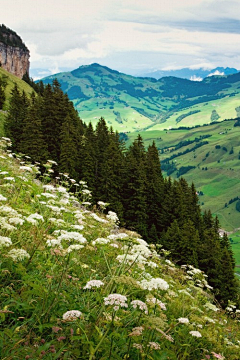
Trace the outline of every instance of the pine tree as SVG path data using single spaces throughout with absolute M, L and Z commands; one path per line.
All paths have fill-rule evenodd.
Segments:
M 12 142 L 12 147 L 13 151 L 21 151 L 20 144 L 21 139 L 22 135 L 23 123 L 27 115 L 28 111 L 29 101 L 24 91 L 21 94 L 16 83 L 11 92 L 11 96 L 9 101 L 9 105 L 8 114 L 5 123 L 4 127 L 5 129 L 5 133 L 7 137 L 11 138 Z
M 142 139 L 139 134 L 138 137 L 133 143 L 130 147 L 126 155 L 126 177 L 124 183 L 124 196 L 123 200 L 125 212 L 124 213 L 124 219 L 126 222 L 127 226 L 139 232 L 143 237 L 147 237 L 147 191 L 146 164 L 146 156 L 144 146 Z
M 76 131 L 76 127 L 74 126 L 74 122 L 70 115 L 68 113 L 65 120 L 62 125 L 60 135 L 60 142 L 61 140 L 60 149 L 59 170 L 63 172 L 67 172 L 70 176 L 71 177 L 75 179 L 77 178 L 77 174 L 76 170 L 78 151 L 76 141 L 77 135 Z
M 36 94 L 32 93 L 31 98 L 31 104 L 29 107 L 27 115 L 23 121 L 21 141 L 19 146 L 22 152 L 26 154 L 36 161 L 43 162 L 47 160 L 48 156 L 47 149 L 47 145 L 45 141 L 44 142 L 44 137 L 42 132 L 41 119 L 39 115 L 39 111 L 40 103 L 41 99 L 36 99 L 35 95 Z

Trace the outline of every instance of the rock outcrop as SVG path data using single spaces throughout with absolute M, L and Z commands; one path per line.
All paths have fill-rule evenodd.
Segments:
M 7 71 L 11 73 L 20 78 L 22 78 L 25 73 L 29 73 L 30 62 L 29 61 L 30 56 L 30 52 L 22 41 L 20 37 L 13 31 L 7 28 L 3 24 L 0 27 L 0 66 Z

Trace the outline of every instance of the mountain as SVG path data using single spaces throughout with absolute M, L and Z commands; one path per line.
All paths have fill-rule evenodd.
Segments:
M 43 83 L 51 83 L 55 77 L 60 82 L 62 90 L 67 93 L 83 120 L 95 124 L 101 116 L 105 118 L 108 125 L 112 125 L 114 129 L 122 132 L 146 129 L 162 129 L 172 127 L 201 125 L 216 120 L 220 121 L 229 118 L 234 118 L 238 115 L 236 109 L 240 104 L 240 73 L 230 75 L 206 77 L 202 82 L 195 82 L 185 79 L 173 77 L 165 77 L 158 80 L 151 78 L 143 78 L 127 75 L 95 63 L 87 66 L 81 66 L 77 69 L 70 72 L 59 73 L 42 79 Z
M 217 67 L 212 69 L 207 69 L 201 68 L 197 69 L 185 68 L 173 70 L 164 70 L 146 71 L 142 73 L 139 73 L 138 76 L 143 77 L 152 77 L 158 79 L 168 76 L 172 76 L 187 79 L 194 81 L 200 81 L 209 76 L 216 75 L 228 75 L 237 73 L 239 70 L 232 68 Z

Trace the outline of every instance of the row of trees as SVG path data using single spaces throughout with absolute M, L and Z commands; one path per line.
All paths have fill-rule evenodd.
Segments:
M 76 180 L 86 180 L 93 195 L 93 203 L 100 200 L 110 204 L 109 209 L 116 211 L 123 226 L 138 231 L 148 242 L 160 243 L 167 249 L 171 251 L 172 258 L 179 264 L 191 264 L 205 271 L 209 278 L 210 285 L 214 287 L 215 294 L 218 300 L 225 306 L 229 298 L 236 301 L 238 291 L 234 273 L 234 263 L 233 254 L 227 236 L 219 237 L 219 221 L 213 218 L 210 212 L 202 214 L 198 203 L 198 199 L 194 185 L 189 186 L 183 178 L 178 181 L 163 178 L 157 149 L 154 143 L 146 149 L 140 134 L 127 150 L 119 137 L 119 134 L 108 128 L 104 119 L 100 119 L 95 130 L 91 124 L 86 125 L 82 122 L 69 99 L 61 90 L 58 82 L 54 81 L 52 85 L 46 85 L 41 93 L 37 96 L 33 93 L 30 99 L 15 86 L 12 93 L 8 115 L 5 126 L 6 136 L 11 137 L 14 151 L 23 152 L 30 156 L 36 161 L 44 162 L 48 159 L 54 160 L 59 164 L 58 171 L 67 173 Z

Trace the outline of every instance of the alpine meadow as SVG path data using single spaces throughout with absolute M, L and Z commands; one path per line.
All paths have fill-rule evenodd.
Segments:
M 1 61 L 0 74 L 0 293 L 0 351 L 2 360 L 25 359 L 69 359 L 109 360 L 134 359 L 179 360 L 216 359 L 239 360 L 240 344 L 240 286 L 238 276 L 240 262 L 238 241 L 240 198 L 238 191 L 240 151 L 239 141 L 240 73 L 207 77 L 201 83 L 169 76 L 160 79 L 133 77 L 97 64 L 81 66 L 72 72 L 60 73 L 35 82 L 30 78 L 28 68 L 28 51 L 18 34 L 4 26 L 0 26 L 0 43 L 23 57 L 25 62 L 10 69 L 9 63 Z M 23 76 L 18 76 L 24 65 L 27 69 Z

